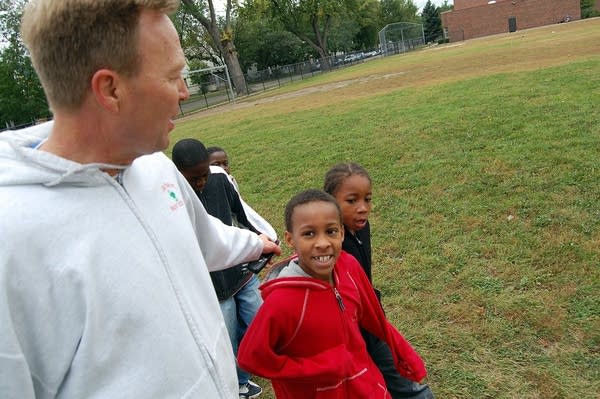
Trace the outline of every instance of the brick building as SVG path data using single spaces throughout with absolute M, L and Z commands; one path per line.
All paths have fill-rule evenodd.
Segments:
M 442 24 L 445 36 L 452 42 L 501 33 L 508 32 L 540 26 L 581 19 L 580 0 L 454 0 L 454 9 L 441 14 Z

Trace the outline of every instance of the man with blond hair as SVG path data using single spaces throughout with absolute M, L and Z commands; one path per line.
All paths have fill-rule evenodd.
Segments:
M 211 265 L 229 266 L 257 258 L 262 252 L 280 252 L 279 247 L 264 237 L 226 225 L 208 215 L 183 177 L 161 150 L 167 148 L 179 102 L 190 95 L 180 75 L 185 62 L 176 31 L 167 14 L 177 9 L 178 0 L 30 0 L 23 15 L 22 34 L 54 115 L 54 122 L 27 130 L 4 133 L 0 136 L 0 362 L 0 395 L 3 399 L 56 398 L 238 398 L 235 362 L 222 316 L 208 273 Z

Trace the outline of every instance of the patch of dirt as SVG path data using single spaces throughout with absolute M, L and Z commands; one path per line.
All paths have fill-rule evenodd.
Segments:
M 368 84 L 377 81 L 392 79 L 407 74 L 404 72 L 395 72 L 397 73 L 376 74 L 350 79 L 322 84 L 309 87 L 299 90 L 253 100 L 252 97 L 245 98 L 235 104 L 230 103 L 213 107 L 209 109 L 204 109 L 196 113 L 188 114 L 187 116 L 177 119 L 183 121 L 213 114 L 254 107 L 258 105 L 273 103 L 306 96 L 319 93 L 327 93 L 358 84 Z M 264 92 L 258 93 L 263 94 Z

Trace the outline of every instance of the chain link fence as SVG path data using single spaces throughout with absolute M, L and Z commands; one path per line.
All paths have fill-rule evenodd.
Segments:
M 281 66 L 275 66 L 262 70 L 250 69 L 244 76 L 246 85 L 245 90 L 249 95 L 280 87 L 293 82 L 311 78 L 316 75 L 358 64 L 374 58 L 402 53 L 418 49 L 424 45 L 423 33 L 421 25 L 417 26 L 411 26 L 402 30 L 399 39 L 393 35 L 389 35 L 398 41 L 385 39 L 380 47 L 371 51 L 363 52 L 341 53 L 325 58 L 312 60 L 299 63 Z M 237 97 L 235 88 L 231 87 L 231 79 L 225 66 L 196 71 L 190 71 L 185 79 L 190 91 L 190 98 L 180 104 L 181 116 L 186 115 L 193 112 L 229 102 L 235 102 Z
M 422 24 L 403 22 L 396 22 L 398 23 L 387 24 L 379 33 L 380 46 L 385 56 L 389 55 L 407 52 L 417 48 L 425 44 L 425 38 L 423 26 Z

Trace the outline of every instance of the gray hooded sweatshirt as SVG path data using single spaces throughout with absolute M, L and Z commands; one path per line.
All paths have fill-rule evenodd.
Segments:
M 23 131 L 0 133 L 0 395 L 3 399 L 54 398 L 238 398 L 235 361 L 218 303 L 209 277 L 207 265 L 227 266 L 258 258 L 264 246 L 254 233 L 226 226 L 207 214 L 192 190 L 168 158 L 161 153 L 141 157 L 122 170 L 119 181 L 103 172 L 107 165 L 82 165 L 33 148 L 40 139 L 48 135 L 51 124 Z

